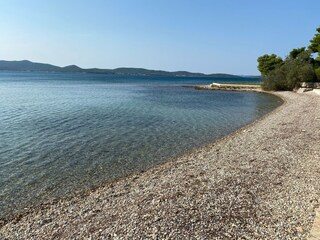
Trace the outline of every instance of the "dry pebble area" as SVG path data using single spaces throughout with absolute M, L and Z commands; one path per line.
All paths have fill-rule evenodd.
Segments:
M 288 92 L 276 93 L 287 102 L 270 114 L 250 125 L 220 140 L 170 162 L 99 188 L 89 193 L 47 204 L 24 215 L 3 223 L 0 229 L 0 239 L 307 239 L 315 217 L 315 209 L 319 206 L 320 184 L 320 96 L 312 93 L 299 94 Z

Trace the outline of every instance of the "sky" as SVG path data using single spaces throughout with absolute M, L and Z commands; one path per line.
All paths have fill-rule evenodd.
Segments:
M 245 75 L 254 75 L 259 74 L 256 60 L 260 55 L 274 53 L 284 58 L 292 48 L 307 46 L 320 25 L 320 0 L 206 0 L 106 0 L 54 0 L 50 1 L 36 0 L 2 0 L 0 4 L 0 60 L 27 60 L 63 66 L 74 64 L 84 68 L 97 67 L 101 68 L 138 67 L 171 71 L 182 70 L 207 73 L 225 73 Z

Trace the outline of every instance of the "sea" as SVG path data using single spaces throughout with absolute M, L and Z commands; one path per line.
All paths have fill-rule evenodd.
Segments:
M 217 82 L 240 82 L 237 78 L 219 79 L 215 78 L 135 76 L 73 73 L 45 73 L 0 71 L 0 219 L 23 212 L 25 208 L 36 206 L 42 203 L 81 192 L 123 177 L 135 172 L 143 171 L 155 165 L 163 163 L 224 136 L 254 121 L 282 104 L 280 99 L 272 95 L 249 92 L 207 91 L 195 90 L 189 86 Z M 243 78 L 242 82 L 258 83 L 260 78 Z

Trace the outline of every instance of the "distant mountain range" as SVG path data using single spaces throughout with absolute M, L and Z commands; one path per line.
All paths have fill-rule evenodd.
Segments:
M 94 68 L 84 69 L 74 65 L 64 67 L 60 67 L 49 64 L 41 63 L 37 63 L 26 60 L 18 61 L 10 61 L 0 60 L 0 70 L 15 71 L 21 71 L 44 72 L 48 72 L 71 73 L 85 73 L 108 74 L 126 75 L 149 76 L 169 76 L 192 77 L 201 77 L 224 78 L 242 78 L 242 76 L 228 74 L 224 74 L 220 73 L 212 74 L 195 73 L 184 71 L 177 71 L 173 72 L 158 70 L 151 70 L 140 68 L 127 68 L 105 69 Z

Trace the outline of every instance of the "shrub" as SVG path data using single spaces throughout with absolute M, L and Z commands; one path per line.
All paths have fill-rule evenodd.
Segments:
M 291 62 L 293 63 L 287 65 L 287 75 L 286 77 L 288 89 L 291 90 L 295 88 L 299 82 L 313 82 L 317 81 L 317 78 L 315 72 L 311 64 L 305 63 L 301 63 Z
M 283 90 L 292 90 L 297 86 L 299 82 L 312 82 L 317 81 L 317 77 L 312 65 L 306 62 L 302 62 L 297 60 L 287 60 L 282 66 L 277 68 L 271 72 L 268 76 L 264 78 L 262 85 L 261 85 L 264 90 L 272 90 L 276 91 Z
M 315 73 L 317 77 L 317 81 L 319 81 L 320 83 L 320 67 L 319 67 L 315 69 Z
M 272 91 L 289 90 L 288 88 L 287 90 L 286 77 L 286 73 L 284 67 L 284 66 L 277 68 L 271 72 L 270 72 L 268 76 L 264 78 L 262 83 L 261 85 L 262 89 L 268 91 Z

